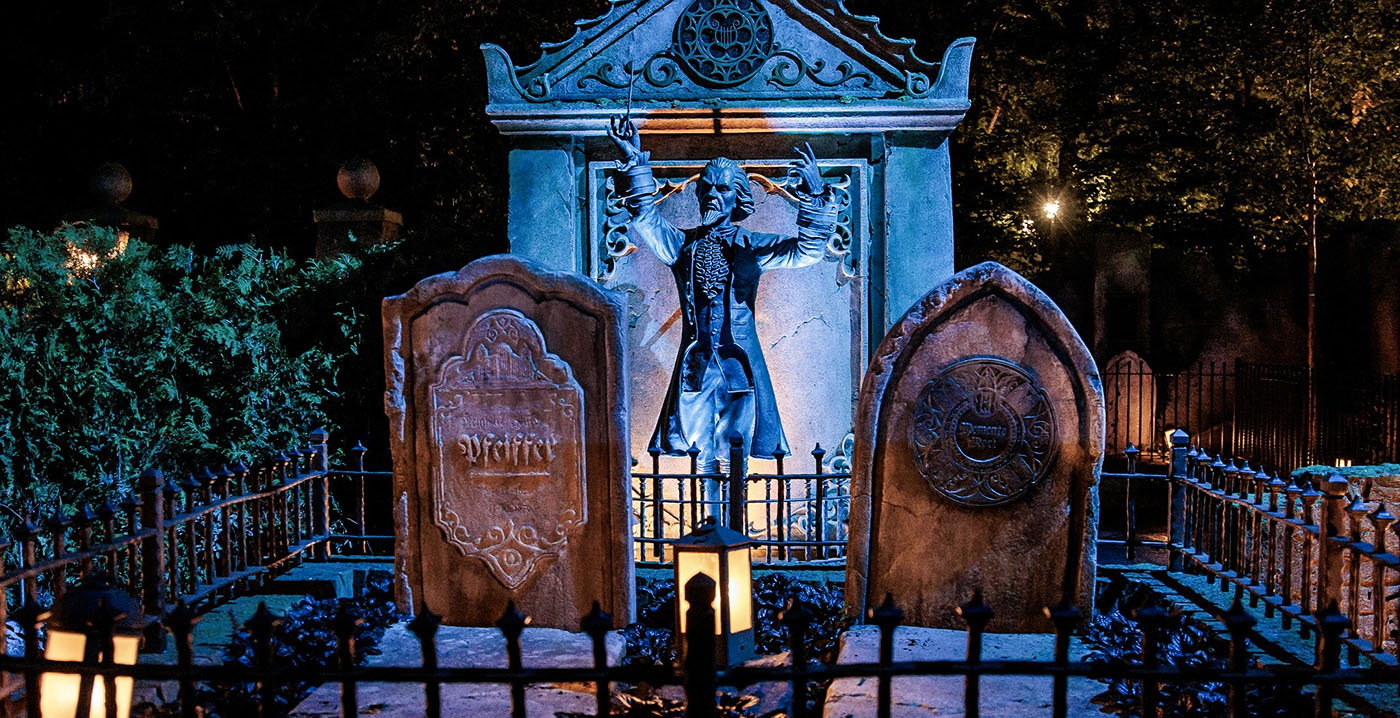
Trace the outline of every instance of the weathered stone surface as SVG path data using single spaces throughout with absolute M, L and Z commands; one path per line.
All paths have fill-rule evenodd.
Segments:
M 1048 297 L 1013 271 L 994 263 L 983 263 L 959 273 L 915 304 L 881 341 L 863 384 L 857 419 L 846 592 L 849 608 L 862 613 L 891 591 L 913 625 L 962 628 L 954 609 L 980 588 L 997 615 L 987 630 L 1002 632 L 1048 631 L 1051 627 L 1040 611 L 1067 594 L 1087 613 L 1092 605 L 1098 514 L 1097 488 L 1104 442 L 1103 395 L 1096 366 L 1077 333 Z
M 510 599 L 539 626 L 575 628 L 594 600 L 624 624 L 632 617 L 635 591 L 630 524 L 627 395 L 622 298 L 577 274 L 550 272 L 517 257 L 497 256 L 476 261 L 458 272 L 426 278 L 406 294 L 384 300 L 387 402 L 394 466 L 396 595 L 401 611 L 416 610 L 422 601 L 450 625 L 492 625 Z
M 1156 411 L 1156 390 L 1154 374 L 1149 364 L 1137 354 L 1129 350 L 1121 352 L 1106 362 L 1103 373 L 1106 416 L 1106 446 L 1110 453 L 1121 453 L 1130 443 L 1145 451 L 1157 446 L 1164 447 L 1164 439 L 1155 423 Z
M 792 234 L 795 208 L 786 170 L 796 144 L 808 144 L 821 160 L 822 177 L 842 193 L 842 235 L 830 245 L 826 263 L 766 274 L 756 296 L 755 330 L 761 342 L 790 449 L 804 458 L 817 441 L 829 449 L 850 431 L 856 394 L 871 344 L 929 285 L 953 274 L 953 212 L 948 138 L 965 113 L 974 39 L 957 39 L 944 50 L 941 62 L 882 31 L 878 21 L 826 0 L 771 0 L 715 5 L 684 0 L 617 0 L 599 17 L 578 20 L 576 35 L 518 64 L 499 45 L 483 44 L 488 98 L 486 112 L 510 145 L 508 228 L 510 251 L 557 269 L 577 270 L 629 295 L 633 448 L 643 460 L 676 358 L 682 326 L 673 275 L 646 251 L 635 251 L 615 220 L 624 209 L 611 189 L 615 154 L 603 139 L 609 120 L 623 111 L 638 124 L 662 188 L 658 209 L 678 226 L 693 227 L 693 181 L 704 161 L 721 154 L 739 162 L 752 179 L 759 211 L 743 224 L 753 230 Z M 742 5 L 746 27 L 767 29 L 747 36 L 743 58 L 729 57 L 715 65 L 693 64 L 714 47 L 688 29 Z M 685 458 L 663 459 L 663 471 L 686 469 Z M 757 471 L 772 471 L 772 464 L 761 459 Z
M 439 665 L 444 668 L 507 668 L 505 640 L 495 628 L 442 627 L 437 634 Z M 585 668 L 593 666 L 590 637 L 557 629 L 527 628 L 522 634 L 522 665 L 527 668 Z M 362 683 L 357 689 L 361 714 L 392 718 L 417 718 L 424 715 L 424 693 L 421 684 Z M 443 716 L 504 716 L 511 714 L 509 685 L 482 684 L 454 684 L 442 686 Z M 525 690 L 528 715 L 551 716 L 560 711 L 591 713 L 595 705 L 593 684 L 532 684 Z M 379 645 L 381 653 L 370 660 L 370 666 L 422 666 L 420 644 L 403 622 L 388 628 Z M 289 714 L 294 718 L 328 718 L 340 716 L 340 684 L 328 683 L 318 688 Z M 625 640 L 615 631 L 606 637 L 608 665 L 617 665 L 625 651 Z
M 961 676 L 897 677 L 891 682 L 892 718 L 964 716 L 964 680 Z M 1003 718 L 1050 715 L 1053 692 L 1052 677 L 983 676 L 980 686 L 980 715 Z M 967 637 L 964 631 L 899 626 L 894 637 L 894 661 L 960 660 L 966 656 Z M 878 680 L 874 678 L 836 679 L 828 689 L 824 713 L 825 718 L 876 715 Z M 1054 659 L 1054 636 L 1040 634 L 984 635 L 982 659 L 1050 661 Z M 878 662 L 879 629 L 874 626 L 856 626 L 843 637 L 838 664 Z M 1072 678 L 1068 681 L 1067 704 L 1069 716 L 1100 714 L 1090 700 L 1104 689 L 1103 684 L 1086 678 Z M 1088 651 L 1077 640 L 1071 639 L 1070 662 L 1080 661 Z

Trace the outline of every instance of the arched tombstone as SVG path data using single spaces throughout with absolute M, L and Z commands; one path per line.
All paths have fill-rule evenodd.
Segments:
M 857 417 L 846 591 L 848 606 L 863 615 L 891 591 L 914 626 L 963 627 L 955 609 L 980 588 L 997 614 L 987 630 L 1006 632 L 1051 630 L 1041 611 L 1067 594 L 1086 613 L 1092 608 L 1098 516 L 1097 487 L 1104 445 L 1103 395 L 1095 362 L 1076 331 L 1048 296 L 1013 271 L 990 261 L 964 270 L 925 295 L 904 314 L 879 345 L 862 386 Z
M 624 303 L 621 296 L 576 273 L 550 271 L 533 262 L 504 254 L 476 260 L 457 272 L 427 277 L 404 294 L 383 300 L 387 409 L 393 464 L 396 603 L 403 613 L 425 605 L 449 625 L 492 626 L 509 600 L 538 626 L 574 630 L 594 601 L 624 624 L 633 617 L 635 584 L 631 527 Z
M 1103 370 L 1103 382 L 1106 416 L 1106 447 L 1110 453 L 1121 453 L 1130 443 L 1145 451 L 1155 447 L 1167 448 L 1156 424 L 1156 393 L 1155 378 L 1152 368 L 1141 356 L 1130 350 L 1124 350 L 1107 361 Z

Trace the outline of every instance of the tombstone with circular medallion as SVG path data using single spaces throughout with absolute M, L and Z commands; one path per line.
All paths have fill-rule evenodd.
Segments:
M 856 425 L 847 585 L 848 604 L 861 613 L 892 591 L 913 625 L 963 628 L 955 609 L 980 588 L 996 613 L 989 631 L 1038 631 L 1051 629 L 1041 610 L 1067 596 L 1087 612 L 1092 605 L 1098 514 L 1097 485 L 1103 449 L 1103 396 L 1097 368 L 1084 343 L 1054 303 L 1031 283 L 1000 264 L 984 263 L 961 272 L 917 301 L 882 340 L 863 382 Z

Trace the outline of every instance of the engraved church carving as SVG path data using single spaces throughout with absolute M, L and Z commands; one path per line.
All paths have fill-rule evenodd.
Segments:
M 583 393 L 566 362 L 546 350 L 540 329 L 528 318 L 513 309 L 496 309 L 479 316 L 466 331 L 463 354 L 446 358 L 431 389 L 433 442 L 437 452 L 432 484 L 433 518 L 446 540 L 464 555 L 481 559 L 504 586 L 514 590 L 547 562 L 560 556 L 587 520 L 583 443 L 584 421 Z

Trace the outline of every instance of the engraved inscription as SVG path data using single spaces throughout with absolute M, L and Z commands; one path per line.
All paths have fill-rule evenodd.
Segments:
M 556 455 L 557 439 L 530 434 L 504 432 L 499 435 L 489 431 L 484 434 L 478 433 L 458 436 L 458 446 L 471 469 L 489 470 L 495 466 L 512 475 L 548 475 L 549 463 Z
M 936 492 L 953 501 L 968 506 L 994 506 L 1014 501 L 1043 479 L 1053 461 L 1056 447 L 1054 418 L 1044 391 L 1025 368 L 997 358 L 971 358 L 950 365 L 924 387 L 915 403 L 909 438 L 916 467 Z
M 468 556 L 482 560 L 498 580 L 510 590 L 520 586 L 545 564 L 564 553 L 569 537 L 577 534 L 587 520 L 583 446 L 583 393 L 566 362 L 546 350 L 540 328 L 517 310 L 499 309 L 484 313 L 467 329 L 463 353 L 445 360 L 431 389 L 433 437 L 437 460 L 433 472 L 433 517 L 446 541 Z

